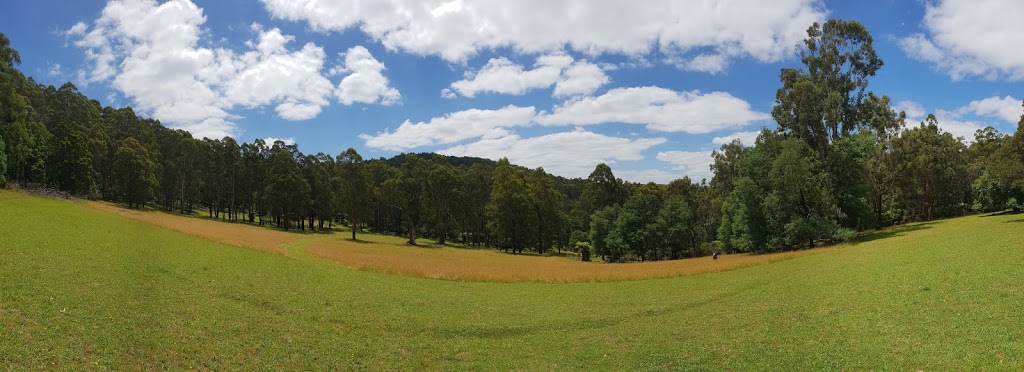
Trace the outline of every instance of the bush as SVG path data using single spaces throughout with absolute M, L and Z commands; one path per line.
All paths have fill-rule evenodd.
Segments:
M 581 241 L 577 242 L 576 241 L 575 250 L 578 254 L 581 261 L 591 261 L 591 249 L 589 243 Z

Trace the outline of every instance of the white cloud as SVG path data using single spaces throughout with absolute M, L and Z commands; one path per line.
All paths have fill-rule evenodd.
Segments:
M 895 110 L 904 112 L 907 115 L 908 121 L 921 121 L 926 115 L 925 108 L 921 105 L 913 101 L 909 100 L 904 100 L 897 103 L 894 107 Z
M 188 130 L 198 137 L 216 138 L 237 133 L 233 120 L 238 118 L 228 111 L 238 107 L 251 108 L 273 105 L 279 116 L 289 120 L 302 120 L 316 117 L 335 90 L 333 85 L 322 73 L 325 57 L 323 49 L 311 43 L 305 44 L 301 49 L 290 51 L 286 46 L 295 39 L 275 28 L 267 31 L 258 25 L 251 26 L 256 39 L 246 43 L 249 49 L 241 54 L 229 49 L 200 47 L 201 38 L 207 31 L 201 27 L 207 21 L 202 9 L 187 0 L 174 0 L 162 3 L 151 0 L 117 0 L 108 2 L 101 14 L 91 25 L 80 22 L 64 33 L 79 37 L 74 44 L 83 49 L 91 69 L 79 71 L 80 83 L 109 81 L 113 87 L 129 98 L 141 113 L 152 116 L 175 127 Z
M 287 145 L 295 145 L 296 143 L 293 137 L 282 138 L 270 137 L 269 137 L 262 138 L 268 147 L 273 145 L 276 141 L 280 141 L 286 144 Z
M 555 83 L 555 87 L 553 91 L 553 96 L 558 97 L 567 97 L 585 95 L 589 95 L 605 84 L 609 83 L 610 79 L 600 67 L 586 61 L 578 61 L 564 71 L 561 79 Z
M 738 132 L 725 136 L 714 137 L 712 140 L 712 143 L 718 145 L 724 145 L 732 142 L 737 139 L 745 146 L 753 146 L 756 142 L 756 140 L 760 133 L 759 131 L 741 131 L 743 132 Z
M 268 10 L 275 18 L 306 21 L 316 31 L 338 31 L 357 27 L 392 50 L 401 50 L 422 55 L 437 55 L 449 61 L 461 62 L 483 50 L 506 48 L 525 53 L 547 53 L 568 49 L 591 55 L 616 54 L 631 56 L 645 55 L 655 50 L 683 56 L 695 50 L 709 51 L 729 58 L 748 57 L 759 61 L 774 62 L 793 54 L 794 48 L 806 35 L 805 31 L 811 23 L 824 20 L 826 13 L 818 0 L 780 0 L 765 8 L 761 0 L 738 0 L 726 2 L 711 2 L 700 0 L 651 0 L 638 4 L 629 2 L 576 0 L 565 1 L 435 0 L 401 0 L 379 1 L 355 0 L 262 0 Z
M 939 126 L 942 130 L 951 134 L 955 137 L 962 137 L 968 144 L 974 140 L 976 131 L 986 126 L 985 124 L 967 120 L 962 120 L 959 114 L 942 110 L 937 110 L 934 114 L 936 117 Z
M 667 184 L 674 180 L 683 178 L 686 174 L 676 170 L 652 169 L 615 169 L 614 173 L 616 177 L 630 182 L 643 183 L 653 182 L 659 184 Z M 699 183 L 700 179 L 695 180 Z
M 84 36 L 87 26 L 84 22 L 78 22 L 64 32 L 64 36 Z
M 936 117 L 939 128 L 945 132 L 951 133 L 955 137 L 963 137 L 965 141 L 969 142 L 973 141 L 975 131 L 986 126 L 977 122 L 962 119 L 962 112 L 964 108 L 955 111 L 939 110 L 932 112 Z M 928 113 L 924 106 L 916 102 L 909 100 L 899 101 L 894 108 L 898 111 L 904 111 L 907 115 L 907 125 L 905 129 L 910 129 L 918 126 L 925 121 Z
M 1019 21 L 1024 13 L 1024 2 L 1016 0 L 991 0 L 983 1 L 961 0 L 942 0 L 927 4 L 922 26 L 928 34 L 918 33 L 900 40 L 901 46 L 909 56 L 930 63 L 949 74 L 952 79 L 957 80 L 973 76 L 993 80 L 1003 77 L 1013 80 L 1024 80 L 1024 55 L 1017 46 L 1024 45 L 1024 23 Z
M 553 95 L 559 97 L 589 94 L 608 82 L 609 79 L 602 69 L 586 61 L 576 61 L 566 54 L 553 54 L 539 57 L 531 70 L 525 70 L 523 66 L 503 57 L 490 59 L 484 67 L 475 73 L 468 73 L 465 79 L 454 82 L 442 92 L 442 96 L 450 98 L 457 92 L 463 96 L 473 98 L 479 93 L 494 93 L 516 95 L 521 95 L 530 90 L 550 87 L 555 84 Z
M 697 91 L 679 92 L 657 87 L 615 88 L 600 96 L 574 100 L 555 107 L 550 114 L 544 113 L 538 116 L 536 122 L 547 125 L 589 125 L 605 123 L 645 124 L 649 130 L 667 132 L 706 133 L 723 129 L 743 127 L 753 122 L 770 119 L 769 114 L 752 111 L 749 103 L 724 92 L 701 93 Z
M 1015 125 L 1021 119 L 1021 115 L 1024 114 L 1024 109 L 1021 108 L 1022 100 L 1011 96 L 1006 96 L 1002 98 L 992 97 L 973 101 L 958 110 L 960 114 L 969 112 L 981 116 L 989 116 L 998 118 Z
M 933 112 L 941 129 L 957 137 L 962 137 L 968 142 L 974 141 L 975 130 L 981 129 L 992 124 L 983 121 L 971 120 L 965 116 L 974 115 L 978 117 L 993 117 L 1010 124 L 1016 124 L 1024 111 L 1021 107 L 1021 101 L 1011 96 L 1001 97 L 992 97 L 973 101 L 954 110 L 935 109 Z M 921 122 L 925 121 L 928 112 L 923 105 L 909 100 L 898 102 L 894 109 L 905 111 L 907 115 L 908 128 L 917 126 Z
M 62 67 L 61 65 L 57 63 L 52 63 L 54 64 L 49 64 L 49 66 L 47 70 L 47 75 L 53 77 L 59 77 L 63 75 Z
M 713 175 L 710 169 L 713 160 L 711 151 L 669 151 L 665 152 L 659 152 L 656 157 L 659 160 L 672 164 L 674 169 L 690 177 L 692 181 L 698 182 L 702 179 L 706 179 L 710 180 Z
M 351 74 L 342 79 L 338 87 L 337 95 L 340 101 L 346 105 L 358 103 L 390 105 L 399 102 L 401 96 L 398 90 L 389 85 L 389 81 L 382 73 L 385 68 L 383 64 L 372 56 L 370 52 L 363 46 L 356 46 L 349 49 L 345 55 L 345 72 L 350 70 Z
M 452 144 L 464 140 L 483 137 L 489 139 L 507 136 L 511 133 L 505 128 L 528 126 L 536 113 L 534 107 L 521 107 L 510 105 L 497 110 L 487 110 L 473 109 L 452 113 L 442 117 L 432 119 L 428 122 L 413 123 L 407 120 L 393 131 L 380 132 L 375 135 L 361 134 L 360 138 L 365 139 L 367 147 L 396 151 L 400 151 L 423 146 Z
M 441 150 L 437 153 L 453 156 L 469 156 L 487 158 L 496 160 L 506 156 L 512 163 L 532 168 L 543 167 L 548 172 L 566 177 L 587 177 L 597 164 L 602 163 L 612 164 L 621 161 L 638 161 L 644 159 L 642 152 L 667 141 L 663 138 L 647 138 L 633 139 L 608 136 L 578 129 L 574 131 L 563 132 L 528 138 L 522 138 L 514 134 L 496 138 L 482 140 Z
M 676 65 L 679 68 L 685 70 L 703 72 L 714 74 L 724 71 L 728 67 L 729 61 L 729 56 L 725 54 L 718 53 L 714 54 L 701 54 L 685 60 L 673 57 L 666 60 L 666 62 Z

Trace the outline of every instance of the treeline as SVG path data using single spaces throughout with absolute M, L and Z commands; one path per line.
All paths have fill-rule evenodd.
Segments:
M 811 27 L 802 54 L 803 69 L 783 69 L 773 115 L 779 128 L 763 131 L 751 148 L 734 141 L 713 153 L 713 179 L 696 183 L 685 177 L 665 185 L 629 183 L 615 177 L 608 165 L 600 164 L 587 179 L 567 179 L 500 161 L 408 153 L 388 159 L 364 160 L 353 148 L 338 154 L 304 154 L 293 144 L 263 142 L 239 143 L 231 137 L 199 140 L 186 131 L 169 129 L 155 120 L 138 117 L 131 109 L 106 107 L 84 96 L 70 83 L 57 88 L 36 83 L 15 68 L 21 58 L 0 33 L 0 182 L 47 186 L 84 197 L 122 202 L 131 207 L 149 206 L 185 214 L 202 213 L 213 218 L 291 229 L 329 229 L 337 222 L 351 226 L 353 240 L 361 230 L 405 236 L 412 245 L 420 238 L 521 252 L 525 249 L 543 253 L 553 249 L 584 249 L 608 261 L 657 260 L 700 256 L 719 250 L 753 252 L 778 251 L 848 240 L 860 231 L 900 223 L 1004 209 L 1024 199 L 1024 129 L 1008 138 L 991 128 L 980 130 L 971 144 L 940 130 L 934 116 L 917 126 L 905 127 L 905 114 L 893 111 L 888 98 L 866 91 L 868 80 L 883 65 L 871 46 L 871 36 L 856 22 L 831 21 Z

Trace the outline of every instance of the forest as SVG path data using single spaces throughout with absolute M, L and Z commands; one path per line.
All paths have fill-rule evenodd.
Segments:
M 651 261 L 701 256 L 716 252 L 775 252 L 849 241 L 862 232 L 898 224 L 1016 208 L 1024 201 L 1024 115 L 1013 134 L 1003 134 L 991 127 L 978 130 L 973 138 L 958 138 L 943 130 L 933 114 L 922 123 L 907 123 L 906 114 L 893 109 L 888 97 L 869 90 L 869 80 L 885 65 L 872 46 L 872 35 L 856 21 L 833 20 L 811 26 L 799 54 L 799 67 L 782 69 L 772 115 L 775 127 L 763 129 L 752 147 L 735 140 L 714 152 L 711 180 L 677 179 L 666 185 L 632 183 L 616 178 L 609 166 L 599 163 L 587 179 L 568 179 L 501 160 L 450 157 L 434 154 L 404 154 L 388 159 L 365 159 L 352 148 L 336 154 L 304 154 L 296 145 L 262 140 L 242 144 L 232 138 L 195 138 L 189 133 L 137 115 L 131 107 L 113 108 L 85 96 L 70 82 L 58 87 L 42 85 L 18 70 L 20 55 L 0 33 L 0 185 L 59 190 L 78 197 L 119 202 L 133 208 L 149 208 L 284 229 L 323 230 L 340 223 L 351 226 L 352 240 L 361 231 L 404 236 L 413 245 L 418 237 L 520 253 L 527 249 L 542 255 L 552 250 L 584 250 L 608 262 Z

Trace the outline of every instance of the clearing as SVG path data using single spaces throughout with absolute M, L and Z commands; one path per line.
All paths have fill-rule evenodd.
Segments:
M 333 235 L 306 234 L 277 246 L 282 252 L 245 248 L 175 231 L 74 203 L 0 191 L 0 369 L 418 369 L 630 369 L 748 369 L 771 370 L 871 369 L 1024 370 L 1024 215 L 976 216 L 905 226 L 877 235 L 877 239 L 839 249 L 725 271 L 645 280 L 559 283 L 438 280 L 355 269 L 317 258 L 296 247 L 336 244 Z

